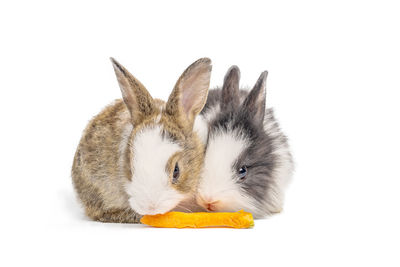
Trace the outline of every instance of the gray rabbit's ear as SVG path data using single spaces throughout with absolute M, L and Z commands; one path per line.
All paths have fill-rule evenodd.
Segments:
M 262 124 L 264 119 L 265 112 L 266 92 L 266 81 L 268 73 L 269 72 L 266 71 L 262 72 L 255 85 L 248 95 L 244 101 L 242 105 L 243 109 L 247 110 L 252 116 L 253 119 L 258 123 Z
M 140 124 L 145 118 L 154 115 L 156 110 L 153 99 L 145 87 L 130 73 L 120 64 L 114 59 L 110 57 L 119 85 L 124 101 L 131 115 L 131 120 L 134 125 Z
M 226 109 L 229 107 L 236 107 L 240 104 L 239 93 L 239 92 L 240 71 L 238 67 L 234 65 L 229 68 L 224 78 L 224 82 L 222 88 L 221 109 Z

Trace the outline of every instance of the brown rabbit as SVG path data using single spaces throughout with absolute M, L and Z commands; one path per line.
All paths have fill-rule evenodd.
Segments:
M 72 169 L 72 178 L 74 186 L 88 216 L 94 220 L 106 222 L 137 223 L 142 215 L 164 213 L 178 206 L 181 202 L 192 198 L 196 189 L 204 156 L 204 148 L 193 128 L 194 121 L 206 102 L 211 74 L 211 61 L 207 58 L 199 59 L 187 68 L 178 80 L 167 102 L 152 98 L 144 86 L 118 62 L 111 58 L 124 100 L 117 100 L 107 107 L 90 121 L 84 132 L 76 152 Z

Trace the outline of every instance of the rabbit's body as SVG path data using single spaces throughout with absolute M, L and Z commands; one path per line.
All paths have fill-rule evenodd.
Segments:
M 282 132 L 275 118 L 271 108 L 265 110 L 265 82 L 266 74 L 262 75 L 253 90 L 249 91 L 243 89 L 239 90 L 239 70 L 235 67 L 229 70 L 222 88 L 210 90 L 207 102 L 196 124 L 203 142 L 207 143 L 204 168 L 200 180 L 197 197 L 198 204 L 210 211 L 236 211 L 242 209 L 253 213 L 256 219 L 272 213 L 279 212 L 282 208 L 285 189 L 291 178 L 293 170 L 293 163 L 286 136 Z M 244 180 L 238 172 L 242 167 L 246 168 L 247 175 Z
M 152 99 L 143 86 L 117 62 L 113 61 L 124 99 L 116 101 L 107 107 L 90 121 L 84 132 L 74 158 L 72 176 L 75 188 L 88 216 L 94 220 L 109 222 L 138 223 L 141 215 L 148 214 L 164 213 L 178 206 L 182 201 L 192 198 L 197 187 L 198 177 L 203 163 L 204 148 L 197 135 L 192 130 L 194 119 L 204 105 L 207 95 L 211 67 L 209 59 L 202 59 L 191 65 L 179 79 L 167 103 L 160 100 Z M 187 100 L 187 95 L 192 95 L 191 99 Z
M 130 171 L 126 160 L 128 144 L 130 135 L 133 129 L 129 112 L 124 102 L 120 99 L 108 106 L 90 121 L 84 132 L 75 156 L 72 171 L 72 177 L 77 192 L 86 209 L 87 215 L 94 220 L 136 223 L 141 217 L 132 210 L 128 202 L 129 196 L 124 188 L 126 183 L 130 178 Z

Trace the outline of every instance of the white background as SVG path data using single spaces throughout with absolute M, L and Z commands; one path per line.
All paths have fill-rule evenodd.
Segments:
M 400 266 L 400 233 L 399 108 L 400 86 L 400 11 L 397 1 L 194 1 L 145 1 L 64 1 L 0 1 L 0 158 L 0 238 L 0 266 L 179 266 Z M 103 224 L 89 221 L 83 214 L 74 196 L 70 175 L 73 156 L 82 131 L 89 119 L 115 98 L 121 96 L 109 59 L 111 55 L 127 67 L 146 86 L 153 96 L 166 99 L 179 75 L 191 63 L 200 57 L 207 56 L 213 60 L 212 86 L 221 85 L 224 73 L 230 65 L 236 64 L 241 68 L 243 85 L 253 85 L 261 71 L 268 70 L 267 105 L 275 108 L 283 129 L 289 137 L 296 162 L 296 170 L 283 213 L 257 222 L 251 230 L 213 229 L 192 230 L 155 229 L 137 225 Z

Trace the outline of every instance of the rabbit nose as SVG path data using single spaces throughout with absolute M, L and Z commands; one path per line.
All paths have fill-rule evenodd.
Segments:
M 217 207 L 216 204 L 220 201 L 218 200 L 213 200 L 213 198 L 209 196 L 200 195 L 198 196 L 199 202 L 199 204 L 209 211 L 216 211 Z
M 215 211 L 216 209 L 216 204 L 220 201 L 212 201 L 214 202 L 210 202 L 206 203 L 206 209 L 209 211 Z

